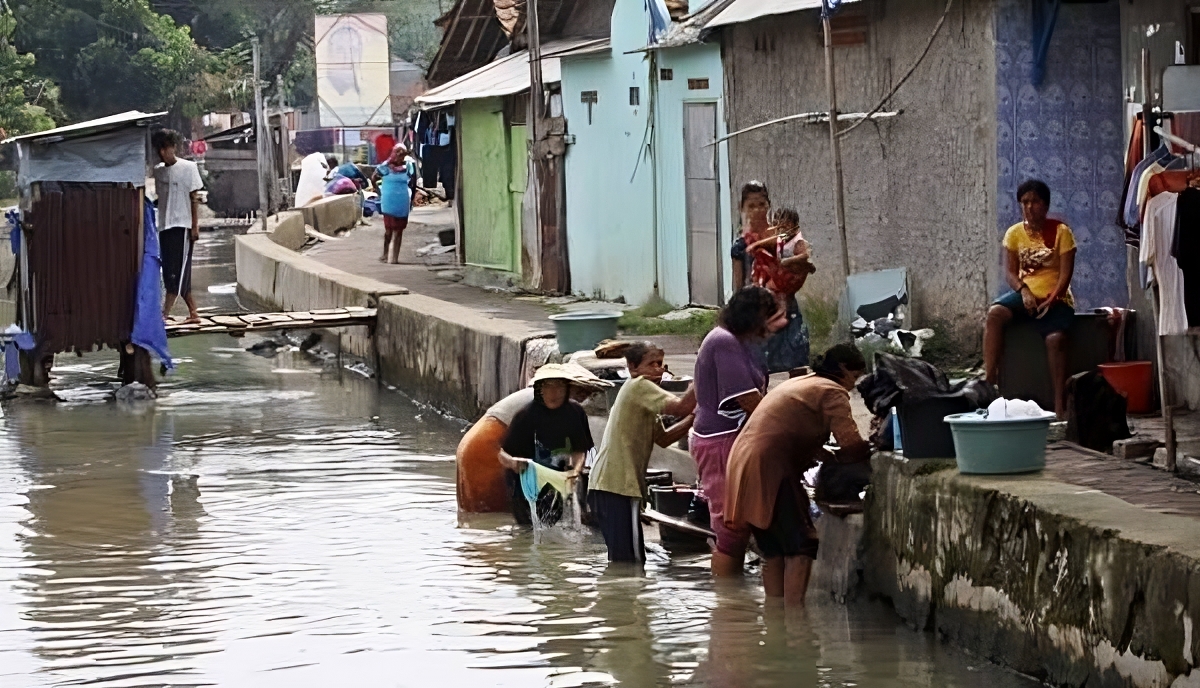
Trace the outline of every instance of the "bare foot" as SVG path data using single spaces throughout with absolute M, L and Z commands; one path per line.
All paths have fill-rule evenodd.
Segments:
M 192 313 L 184 320 L 182 324 L 200 324 L 201 319 L 198 313 Z
M 380 256 L 378 260 L 382 263 L 386 263 L 388 262 L 386 253 L 385 255 Z

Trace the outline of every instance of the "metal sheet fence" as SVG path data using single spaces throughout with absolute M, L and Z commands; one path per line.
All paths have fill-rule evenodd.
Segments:
M 25 227 L 27 245 L 32 312 L 25 321 L 47 352 L 88 351 L 104 346 L 116 348 L 129 339 L 132 328 L 135 291 L 141 255 L 142 189 L 129 185 L 44 182 L 34 189 L 32 208 Z

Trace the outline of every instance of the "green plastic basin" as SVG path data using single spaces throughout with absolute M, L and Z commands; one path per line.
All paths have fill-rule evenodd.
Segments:
M 602 341 L 616 337 L 618 320 L 621 314 L 617 312 L 597 311 L 581 311 L 564 313 L 550 316 L 550 320 L 554 322 L 559 350 L 563 355 L 585 350 L 592 350 Z
M 974 474 L 1014 474 L 1038 471 L 1044 469 L 1047 438 L 1053 413 L 1041 418 L 1024 418 L 988 421 L 981 420 L 978 413 L 963 413 L 946 416 L 944 420 L 951 426 L 958 468 L 961 473 Z

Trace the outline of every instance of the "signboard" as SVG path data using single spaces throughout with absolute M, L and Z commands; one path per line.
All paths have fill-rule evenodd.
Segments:
M 317 89 L 320 123 L 323 128 L 340 127 L 389 126 L 393 123 L 390 102 L 390 61 L 387 33 L 387 20 L 384 14 L 365 13 L 315 17 Z

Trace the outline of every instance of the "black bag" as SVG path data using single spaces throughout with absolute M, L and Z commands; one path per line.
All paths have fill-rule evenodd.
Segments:
M 1068 379 L 1065 390 L 1067 411 L 1066 439 L 1092 450 L 1111 453 L 1114 441 L 1131 437 L 1127 421 L 1127 401 L 1097 370 L 1078 374 Z
M 829 460 L 821 464 L 817 475 L 815 497 L 818 502 L 830 504 L 839 504 L 852 503 L 860 501 L 859 495 L 871 481 L 871 463 L 867 461 L 845 464 Z

